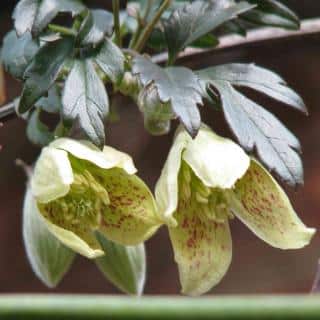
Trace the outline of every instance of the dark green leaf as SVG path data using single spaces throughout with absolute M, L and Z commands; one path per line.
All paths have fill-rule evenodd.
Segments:
M 109 39 L 105 39 L 104 43 L 101 45 L 95 58 L 95 61 L 103 71 L 111 80 L 112 82 L 116 83 L 120 82 L 124 73 L 125 58 L 121 50 Z
M 73 15 L 76 15 L 82 12 L 85 8 L 83 4 L 78 0 L 20 0 L 15 8 L 13 15 L 14 23 L 17 34 L 20 36 L 26 32 L 30 32 L 34 35 L 38 35 L 57 15 L 60 12 L 69 12 Z
M 204 48 L 211 48 L 216 47 L 219 43 L 219 41 L 217 37 L 210 33 L 207 34 L 198 39 L 190 45 L 191 47 Z
M 43 97 L 39 99 L 35 105 L 38 108 L 49 113 L 59 113 L 62 109 L 62 105 L 60 91 L 56 85 L 54 85 L 49 89 L 47 97 Z
M 296 92 L 289 88 L 283 79 L 276 74 L 266 69 L 257 66 L 253 64 L 226 64 L 201 70 L 199 73 L 202 79 L 206 81 L 215 80 L 221 80 L 226 81 L 236 86 L 242 86 L 251 88 L 258 91 L 305 113 L 307 113 L 306 107 L 301 97 Z
M 258 4 L 257 8 L 256 8 L 251 11 L 244 14 L 242 18 L 250 22 L 260 25 L 264 25 L 296 30 L 300 28 L 300 23 L 299 19 L 295 13 L 287 7 L 280 2 L 275 0 L 246 0 L 253 4 Z
M 102 41 L 106 35 L 111 36 L 113 31 L 113 15 L 109 12 L 105 10 L 98 9 L 96 10 L 88 10 L 88 13 L 83 23 L 79 33 L 79 41 L 85 45 L 96 44 Z
M 105 238 L 102 234 L 97 232 L 96 237 L 105 253 L 105 255 L 95 260 L 97 265 L 106 278 L 122 291 L 129 294 L 140 295 L 142 294 L 145 281 L 146 265 L 146 261 L 144 243 L 136 246 L 124 246 L 113 242 Z
M 24 113 L 34 105 L 40 98 L 46 94 L 56 79 L 66 58 L 72 53 L 74 46 L 74 41 L 70 38 L 64 38 L 57 41 L 47 43 L 39 49 L 33 60 L 24 73 L 25 82 L 18 109 L 20 113 Z
M 273 115 L 261 107 L 238 92 L 226 81 L 215 80 L 210 83 L 219 91 L 225 117 L 232 130 L 238 139 L 240 144 L 249 152 L 256 150 L 258 156 L 267 168 L 276 173 L 283 181 L 291 186 L 295 186 L 303 183 L 303 169 L 301 160 L 297 152 L 300 152 L 300 144 L 296 137 Z
M 41 146 L 45 146 L 49 144 L 54 138 L 53 134 L 49 130 L 49 129 L 46 125 L 42 123 L 39 117 L 40 115 L 40 109 L 35 109 L 37 110 L 33 111 L 29 119 L 27 127 L 27 136 L 28 138 L 33 144 Z
M 18 38 L 15 31 L 10 31 L 5 37 L 3 41 L 3 45 L 1 53 L 1 59 L 6 70 L 15 78 L 22 79 L 24 73 L 28 65 L 38 50 L 39 47 L 35 41 L 33 41 L 30 33 L 25 33 L 22 37 Z
M 164 21 L 165 33 L 168 45 L 170 61 L 172 61 L 181 50 L 206 34 L 212 31 L 217 27 L 226 22 L 237 17 L 236 16 L 253 8 L 254 6 L 245 1 L 234 3 L 234 1 L 228 0 L 220 0 L 202 1 L 198 0 L 184 6 L 172 12 L 171 16 L 168 20 Z
M 149 60 L 140 56 L 134 59 L 133 64 L 133 73 L 139 76 L 142 84 L 145 88 L 152 83 L 156 86 L 161 102 L 165 103 L 170 102 L 173 111 L 183 124 L 191 136 L 195 136 L 199 129 L 201 121 L 197 104 L 202 104 L 201 88 L 198 79 L 192 71 L 183 67 L 178 67 L 162 68 L 153 63 Z
M 63 107 L 63 118 L 67 121 L 73 121 L 77 120 L 80 128 L 95 145 L 102 147 L 105 141 L 104 122 L 109 110 L 109 103 L 107 94 L 104 85 L 98 76 L 91 61 L 87 60 L 86 61 L 78 60 L 74 64 L 72 69 L 66 81 L 62 99 Z
M 50 233 L 45 223 L 44 219 L 39 212 L 36 204 L 30 189 L 28 189 L 25 197 L 23 211 L 23 239 L 28 259 L 34 272 L 43 283 L 49 287 L 55 287 L 70 268 L 75 256 L 74 252 L 67 248 Z

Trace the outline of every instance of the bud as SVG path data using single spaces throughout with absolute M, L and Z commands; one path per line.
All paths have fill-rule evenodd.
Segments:
M 156 135 L 162 135 L 167 134 L 170 130 L 170 124 L 171 120 L 175 118 L 171 108 L 171 104 L 168 102 L 165 103 L 161 102 L 156 86 L 152 84 L 143 89 L 139 94 L 137 99 L 137 103 L 141 112 L 143 113 L 144 117 L 144 123 L 145 127 L 151 134 Z
M 144 244 L 140 244 L 135 246 L 124 246 L 116 243 L 109 240 L 100 233 L 96 232 L 96 237 L 102 248 L 105 253 L 105 255 L 95 260 L 98 267 L 108 280 L 123 292 L 134 295 L 141 295 L 143 291 L 145 281 L 146 265 L 146 257 Z

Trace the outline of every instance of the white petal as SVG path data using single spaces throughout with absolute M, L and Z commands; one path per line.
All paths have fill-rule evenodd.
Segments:
M 110 147 L 104 147 L 103 151 L 102 151 L 90 142 L 86 141 L 78 141 L 68 138 L 61 138 L 52 142 L 49 146 L 55 148 L 64 150 L 70 153 L 77 158 L 89 161 L 99 167 L 105 169 L 109 169 L 115 167 L 119 167 L 124 169 L 130 174 L 137 172 L 131 158 L 127 155 Z
M 187 147 L 183 154 L 183 158 L 189 165 L 202 182 L 208 187 L 226 189 L 233 187 L 237 180 L 243 176 L 249 167 L 250 159 L 242 149 L 237 144 L 230 140 L 219 136 L 206 126 L 203 124 L 197 136 L 193 141 L 190 137 Z M 186 131 L 181 133 L 182 134 L 187 135 Z
M 37 161 L 31 181 L 31 187 L 33 195 L 37 200 L 38 202 L 47 203 L 58 198 L 65 196 L 69 192 L 70 186 L 73 182 L 74 178 L 67 152 L 46 146 L 42 151 L 38 160 Z
M 184 134 L 179 133 L 176 137 L 172 146 L 165 164 L 162 170 L 161 175 L 156 185 L 155 190 L 155 196 L 158 207 L 158 211 L 162 218 L 168 222 L 175 224 L 172 214 L 174 213 L 177 207 L 178 201 L 178 176 L 181 164 L 181 159 L 183 150 L 185 149 L 189 140 L 188 136 Z

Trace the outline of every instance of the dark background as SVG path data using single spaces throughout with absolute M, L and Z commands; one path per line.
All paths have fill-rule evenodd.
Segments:
M 292 87 L 300 93 L 308 105 L 310 116 L 306 117 L 282 105 L 261 96 L 252 96 L 277 114 L 294 133 L 301 139 L 305 169 L 305 186 L 296 191 L 288 190 L 291 199 L 300 216 L 308 226 L 320 227 L 320 146 L 319 141 L 320 125 L 320 35 L 300 39 L 285 41 L 275 41 L 207 54 L 186 59 L 182 63 L 194 68 L 200 68 L 215 64 L 229 62 L 253 62 L 276 71 L 284 77 Z M 13 164 L 18 157 L 30 164 L 34 161 L 39 151 L 25 139 L 25 123 L 18 118 L 5 122 L 0 131 L 0 144 L 2 148 L 0 158 L 0 293 L 30 292 L 83 293 L 119 293 L 116 289 L 104 279 L 93 263 L 81 257 L 77 258 L 72 268 L 57 289 L 49 291 L 37 279 L 31 271 L 24 252 L 21 229 L 21 209 L 26 180 L 23 172 Z M 320 235 L 316 235 L 311 245 L 304 249 L 296 251 L 282 251 L 270 247 L 258 239 L 243 225 L 235 219 L 231 225 L 233 237 L 234 252 L 232 265 L 224 280 L 211 292 L 228 294 L 249 293 L 283 293 L 308 292 L 311 287 L 320 253 Z M 141 117 L 136 108 L 124 101 L 120 114 L 121 122 L 107 126 L 107 143 L 132 155 L 139 170 L 139 174 L 153 188 L 170 147 L 172 137 L 151 137 L 144 131 Z M 177 294 L 179 290 L 178 276 L 166 228 L 162 228 L 147 244 L 148 260 L 148 275 L 145 293 L 150 294 Z M 287 0 L 287 4 L 298 12 L 301 17 L 320 17 L 320 2 L 315 0 L 301 1 Z M 10 14 L 15 2 L 2 0 L 0 6 L 0 40 L 11 27 Z M 202 119 L 220 133 L 231 136 L 220 114 L 206 108 Z M 8 76 L 7 81 L 8 98 L 12 98 L 19 94 L 20 85 Z M 94 5 L 108 1 L 89 1 Z

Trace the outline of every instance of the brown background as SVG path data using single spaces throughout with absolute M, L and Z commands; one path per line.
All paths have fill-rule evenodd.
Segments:
M 267 43 L 199 56 L 181 62 L 195 69 L 226 62 L 253 62 L 276 71 L 284 77 L 304 98 L 310 111 L 310 116 L 306 117 L 284 106 L 266 98 L 249 94 L 276 113 L 301 140 L 304 152 L 303 157 L 305 168 L 305 186 L 297 191 L 289 190 L 289 194 L 297 211 L 308 226 L 320 227 L 320 100 L 320 35 L 297 40 Z M 102 276 L 93 263 L 81 257 L 77 258 L 72 268 L 57 289 L 49 291 L 41 284 L 33 274 L 26 259 L 21 236 L 21 209 L 26 180 L 22 171 L 14 165 L 14 159 L 20 158 L 29 163 L 33 162 L 39 151 L 25 139 L 25 123 L 17 118 L 4 123 L 0 131 L 0 143 L 2 147 L 0 160 L 0 293 L 28 292 L 109 293 L 119 293 Z M 311 287 L 320 253 L 320 234 L 316 235 L 311 245 L 304 249 L 296 251 L 281 251 L 268 246 L 258 239 L 243 225 L 239 221 L 233 220 L 232 225 L 234 252 L 232 265 L 224 280 L 211 292 L 228 294 L 247 293 L 281 293 L 308 292 Z M 121 111 L 121 122 L 108 126 L 107 135 L 109 144 L 129 153 L 133 156 L 141 177 L 153 188 L 169 149 L 172 137 L 151 137 L 143 129 L 141 117 L 136 108 L 124 101 Z M 147 244 L 148 254 L 148 276 L 145 293 L 150 294 L 175 294 L 179 292 L 178 277 L 166 228 L 162 228 Z M 319 1 L 286 1 L 304 17 L 320 16 L 320 5 Z M 231 136 L 220 114 L 205 107 L 203 114 L 204 121 L 211 125 L 217 132 Z M 10 11 L 13 5 L 12 1 L 4 1 L 0 6 L 0 39 L 10 28 Z M 12 98 L 19 93 L 19 84 L 7 76 L 8 96 Z

